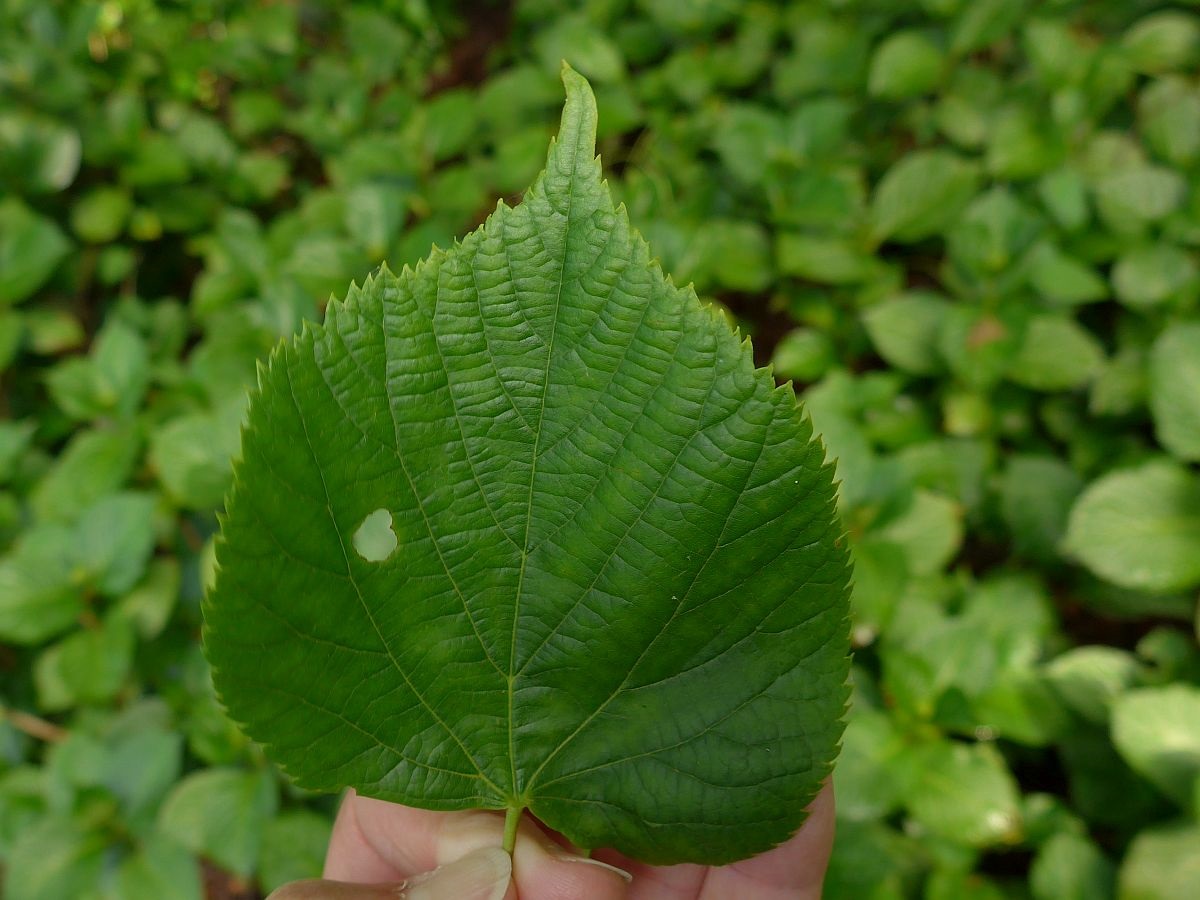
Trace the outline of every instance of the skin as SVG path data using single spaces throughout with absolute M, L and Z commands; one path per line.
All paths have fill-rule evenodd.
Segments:
M 637 863 L 614 851 L 598 850 L 591 859 L 582 858 L 561 836 L 547 832 L 527 815 L 522 819 L 511 863 L 501 849 L 504 815 L 485 811 L 434 813 L 349 794 L 341 806 L 331 838 L 322 881 L 297 882 L 279 889 L 268 900 L 370 900 L 376 898 L 415 900 L 730 900 L 819 900 L 834 837 L 834 801 L 832 785 L 827 783 L 809 808 L 808 820 L 792 839 L 765 854 L 724 867 L 689 865 L 658 867 Z

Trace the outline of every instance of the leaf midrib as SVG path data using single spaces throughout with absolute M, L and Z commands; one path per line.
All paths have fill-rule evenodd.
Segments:
M 510 800 L 515 807 L 528 806 L 527 798 L 519 797 L 516 767 L 514 707 L 514 692 L 516 677 L 517 635 L 523 586 L 529 555 L 529 543 L 540 441 L 543 432 L 544 416 L 550 380 L 550 374 L 557 334 L 557 323 L 562 297 L 567 261 L 570 250 L 570 236 L 571 216 L 575 194 L 575 179 L 579 161 L 579 140 L 586 116 L 580 113 L 572 143 L 574 150 L 571 160 L 567 184 L 567 206 L 564 216 L 562 260 L 554 302 L 543 377 L 543 389 L 538 411 L 538 419 L 531 456 L 531 470 L 526 513 L 525 532 L 521 547 L 521 561 L 514 599 L 508 672 L 506 685 L 507 703 L 508 739 L 512 796 Z M 555 142 L 559 147 L 564 146 L 556 137 Z

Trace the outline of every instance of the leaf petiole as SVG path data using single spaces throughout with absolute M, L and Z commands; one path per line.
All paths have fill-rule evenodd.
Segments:
M 514 851 L 518 826 L 524 807 L 509 807 L 506 811 L 503 845 L 503 849 L 511 855 Z

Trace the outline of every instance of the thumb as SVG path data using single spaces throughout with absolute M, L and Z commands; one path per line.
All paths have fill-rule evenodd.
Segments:
M 278 888 L 266 900 L 504 900 L 510 883 L 512 870 L 510 855 L 499 847 L 488 847 L 473 851 L 457 860 L 399 883 L 366 885 L 318 879 L 293 882 Z

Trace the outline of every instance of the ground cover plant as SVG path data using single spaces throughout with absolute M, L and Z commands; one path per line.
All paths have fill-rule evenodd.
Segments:
M 668 270 L 753 336 L 755 359 L 794 384 L 837 466 L 842 520 L 854 559 L 852 704 L 838 768 L 839 831 L 826 892 L 829 898 L 1187 898 L 1200 876 L 1200 663 L 1195 634 L 1200 552 L 1200 274 L 1200 87 L 1200 21 L 1194 4 L 1110 0 L 842 0 L 799 2 L 420 3 L 4 2 L 0 7 L 0 751 L 0 850 L 6 898 L 251 896 L 319 869 L 333 801 L 293 787 L 220 711 L 200 647 L 200 599 L 212 575 L 212 544 L 256 362 L 386 258 L 396 270 L 479 226 L 501 196 L 514 203 L 539 170 L 562 103 L 558 64 L 565 57 L 594 84 L 609 185 Z

